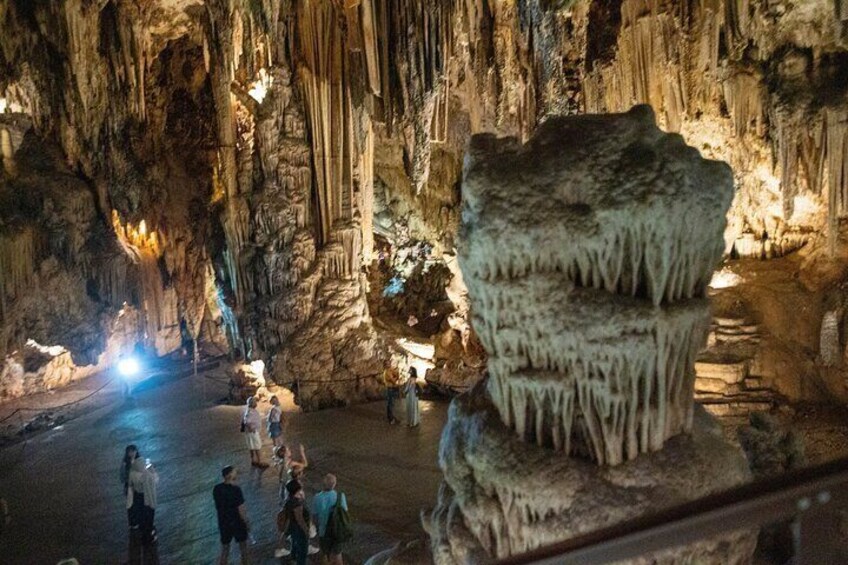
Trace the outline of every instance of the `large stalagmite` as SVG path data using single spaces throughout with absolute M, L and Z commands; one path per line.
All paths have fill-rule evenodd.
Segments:
M 732 176 L 726 164 L 704 160 L 678 136 L 665 134 L 655 127 L 650 108 L 644 105 L 614 119 L 601 116 L 554 118 L 542 125 L 527 146 L 518 146 L 511 140 L 478 135 L 472 141 L 465 164 L 461 265 L 472 298 L 474 325 L 490 357 L 489 390 L 504 422 L 523 436 L 568 452 L 587 452 L 600 463 L 616 464 L 662 446 L 666 438 L 691 429 L 694 356 L 704 342 L 708 325 L 708 306 L 702 296 L 723 250 L 724 213 L 733 195 Z
M 445 483 L 439 505 L 428 523 L 437 562 L 464 562 L 481 550 L 498 558 L 567 538 L 654 509 L 735 485 L 748 477 L 742 454 L 709 433 L 707 421 L 693 417 L 694 357 L 705 341 L 709 320 L 705 290 L 723 250 L 724 215 L 733 195 L 733 178 L 726 164 L 704 160 L 677 135 L 660 132 L 650 108 L 642 105 L 623 115 L 550 118 L 526 145 L 488 135 L 473 137 L 464 167 L 464 205 L 459 259 L 471 299 L 474 325 L 489 356 L 489 381 L 453 406 L 440 450 Z M 741 532 L 728 537 L 730 544 L 703 543 L 687 549 L 684 554 L 728 563 L 745 562 L 753 546 L 751 536 Z

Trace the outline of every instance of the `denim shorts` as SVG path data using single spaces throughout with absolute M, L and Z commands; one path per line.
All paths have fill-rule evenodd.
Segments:
M 281 422 L 271 422 L 268 426 L 268 432 L 270 437 L 273 438 L 279 437 L 282 433 Z

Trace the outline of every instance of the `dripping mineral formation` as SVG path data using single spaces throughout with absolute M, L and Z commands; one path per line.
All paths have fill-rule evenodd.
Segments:
M 374 397 L 379 367 L 398 338 L 418 339 L 437 346 L 435 377 L 464 386 L 478 379 L 484 362 L 475 333 L 470 331 L 462 299 L 422 301 L 411 295 L 428 284 L 409 283 L 391 320 L 380 319 L 385 282 L 374 276 L 381 262 L 396 263 L 403 250 L 421 244 L 433 252 L 420 263 L 452 264 L 460 213 L 459 175 L 469 136 L 484 132 L 527 140 L 547 116 L 624 111 L 639 103 L 651 104 L 662 127 L 678 133 L 707 157 L 727 161 L 734 169 L 736 191 L 728 215 L 724 251 L 730 257 L 773 259 L 807 248 L 809 272 L 799 277 L 825 305 L 809 309 L 816 335 L 785 335 L 759 303 L 744 314 L 763 323 L 763 346 L 752 362 L 772 386 L 792 398 L 848 400 L 842 364 L 818 366 L 807 357 L 818 348 L 821 319 L 831 309 L 838 277 L 821 277 L 819 267 L 844 253 L 839 227 L 848 213 L 848 75 L 845 3 L 832 0 L 570 1 L 328 0 L 122 0 L 46 2 L 0 1 L 0 109 L 8 124 L 0 128 L 3 178 L 28 177 L 32 160 L 22 153 L 22 119 L 42 138 L 55 141 L 69 172 L 80 177 L 89 196 L 65 195 L 92 207 L 85 225 L 112 228 L 97 240 L 127 255 L 103 262 L 76 255 L 85 270 L 69 284 L 82 302 L 86 287 L 95 293 L 94 302 L 115 311 L 125 302 L 139 312 L 138 338 L 159 356 L 198 344 L 245 360 L 264 360 L 274 381 L 298 388 L 300 404 L 313 408 Z M 20 288 L 35 280 L 45 254 L 44 239 L 17 218 L 1 225 L 3 354 L 22 349 L 32 334 L 11 327 Z M 686 296 L 699 280 L 678 275 L 694 255 L 673 266 L 647 264 L 644 294 L 669 303 Z M 571 261 L 582 286 L 635 283 L 613 255 L 584 270 L 586 258 L 558 256 L 549 259 Z M 157 246 L 136 245 L 126 237 L 143 224 Z M 54 213 L 27 207 L 30 228 Z M 483 270 L 512 266 L 508 254 Z M 781 375 L 786 359 L 799 377 Z M 423 323 L 399 331 L 410 315 Z M 71 336 L 59 344 L 75 352 Z M 833 345 L 845 350 L 844 334 Z
M 705 414 L 694 412 L 694 359 L 705 341 L 709 323 L 706 288 L 723 251 L 724 216 L 733 195 L 732 173 L 725 163 L 704 160 L 677 135 L 660 132 L 649 107 L 641 106 L 621 115 L 550 118 L 527 143 L 485 135 L 473 137 L 463 173 L 464 204 L 460 240 L 460 262 L 470 294 L 474 325 L 489 356 L 489 380 L 453 404 L 440 450 L 445 480 L 439 502 L 428 523 L 437 563 L 476 561 L 484 555 L 500 558 L 564 539 L 670 504 L 740 484 L 748 475 L 743 454 L 711 434 Z M 744 532 L 659 556 L 660 561 L 685 557 L 723 563 L 745 562 L 753 552 L 754 536 Z M 603 501 L 616 500 L 614 512 Z

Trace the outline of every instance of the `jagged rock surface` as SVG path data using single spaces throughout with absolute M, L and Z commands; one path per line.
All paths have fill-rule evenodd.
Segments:
M 279 281 L 263 289 L 268 269 L 289 272 L 277 263 L 296 244 L 308 255 L 307 231 L 317 256 L 336 241 L 360 256 L 345 258 L 353 272 L 371 263 L 374 230 L 390 236 L 398 223 L 408 227 L 412 238 L 430 243 L 438 254 L 452 252 L 459 218 L 458 181 L 465 144 L 473 133 L 490 132 L 526 140 L 549 115 L 625 110 L 635 103 L 652 103 L 662 124 L 711 157 L 732 163 L 738 189 L 732 206 L 725 250 L 735 256 L 769 258 L 788 254 L 825 231 L 833 237 L 845 212 L 846 105 L 844 9 L 832 0 L 597 1 L 364 0 L 342 3 L 326 0 L 122 0 L 47 2 L 7 1 L 0 8 L 0 106 L 30 114 L 40 135 L 57 139 L 71 167 L 93 182 L 96 206 L 109 224 L 113 209 L 119 216 L 113 227 L 141 274 L 139 303 L 150 346 L 162 354 L 189 340 L 221 343 L 223 330 L 235 355 L 272 361 L 289 335 L 309 320 L 292 321 L 274 305 L 284 301 Z M 283 159 L 309 190 L 300 212 L 305 232 L 261 250 L 268 214 L 288 214 L 268 190 L 266 214 L 258 213 L 275 141 L 283 140 Z M 142 223 L 159 240 L 155 253 L 126 244 Z M 294 102 L 265 106 L 262 99 L 280 78 Z M 4 155 L 17 142 L 10 135 L 1 139 L 4 170 L 13 171 L 16 163 Z M 267 131 L 275 111 L 291 122 Z
M 425 520 L 436 563 L 468 563 L 518 554 L 741 483 L 749 477 L 742 453 L 722 440 L 702 418 L 694 428 L 694 361 L 710 327 L 705 290 L 723 250 L 724 214 L 732 198 L 732 175 L 726 164 L 704 160 L 677 135 L 660 132 L 650 108 L 642 106 L 625 114 L 550 118 L 524 146 L 515 139 L 483 135 L 472 138 L 463 173 L 464 200 L 459 252 L 460 265 L 469 290 L 473 323 L 488 354 L 490 375 L 486 382 L 453 402 L 440 448 L 440 464 L 446 477 L 436 509 Z M 633 560 L 637 563 L 674 563 L 683 560 L 749 563 L 755 544 L 755 534 L 744 531 Z
M 436 564 L 477 563 L 513 555 L 597 530 L 632 518 L 727 489 L 751 479 L 743 453 L 723 441 L 719 426 L 699 408 L 691 434 L 671 438 L 662 450 L 615 467 L 602 467 L 521 441 L 500 420 L 500 415 L 482 385 L 469 394 L 452 402 L 440 449 L 440 463 L 446 476 L 435 508 L 423 521 L 431 538 L 434 560 Z M 755 532 L 743 531 L 628 561 L 633 564 L 697 562 L 739 564 L 749 563 L 757 540 Z
M 695 356 L 704 342 L 709 321 L 705 290 L 723 249 L 724 213 L 732 196 L 732 177 L 726 165 L 704 160 L 677 135 L 664 134 L 655 126 L 650 108 L 638 107 L 623 115 L 550 118 L 526 145 L 520 147 L 515 140 L 478 136 L 472 139 L 464 172 L 464 207 L 459 261 L 471 296 L 474 326 L 489 355 L 490 391 L 504 421 L 522 437 L 572 453 L 586 453 L 599 462 L 615 464 L 660 447 L 667 438 L 690 429 Z
M 132 269 L 114 237 L 109 238 L 109 227 L 98 217 L 91 189 L 67 169 L 57 149 L 39 140 L 27 118 L 18 114 L 0 114 L 0 131 L 11 140 L 0 177 L 0 373 L 0 400 L 54 388 L 91 373 L 133 346 L 139 334 L 137 315 L 131 307 L 123 307 L 125 298 L 130 299 L 134 278 Z

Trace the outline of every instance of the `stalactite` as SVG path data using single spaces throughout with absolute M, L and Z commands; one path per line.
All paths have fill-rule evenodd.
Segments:
M 671 131 L 679 131 L 682 120 L 687 113 L 688 97 L 684 63 L 682 56 L 684 41 L 674 16 L 666 13 L 651 13 L 644 15 L 632 8 L 638 3 L 630 1 L 622 4 L 623 28 L 618 40 L 617 56 L 611 65 L 593 71 L 586 78 L 586 108 L 588 112 L 621 111 L 639 103 L 648 103 L 662 116 L 665 127 Z
M 347 107 L 347 86 L 344 82 L 344 47 L 342 33 L 338 25 L 336 10 L 333 4 L 314 0 L 306 0 L 299 7 L 298 17 L 300 36 L 300 48 L 304 57 L 304 65 L 300 68 L 305 104 L 309 118 L 316 175 L 321 242 L 327 242 L 334 223 L 345 216 L 342 207 L 342 193 L 350 188 L 343 185 L 343 171 L 345 167 L 343 160 L 346 127 L 345 114 L 350 111 Z
M 738 73 L 724 81 L 723 86 L 725 99 L 732 118 L 735 132 L 739 136 L 743 136 L 750 131 L 761 137 L 765 136 L 766 112 L 764 107 L 765 95 L 763 91 L 761 78 L 747 73 Z
M 358 181 L 358 199 L 359 220 L 361 224 L 362 244 L 362 264 L 371 265 L 374 246 L 374 137 L 373 126 L 369 120 L 358 167 L 359 176 Z
M 37 255 L 37 243 L 35 233 L 30 229 L 24 229 L 17 232 L 0 234 L 0 321 L 8 316 L 10 307 L 16 299 L 22 295 L 32 285 L 36 275 Z
M 848 215 L 848 110 L 843 109 L 837 110 L 827 109 L 825 113 L 823 134 L 824 138 L 822 161 L 827 167 L 827 187 L 829 204 L 828 208 L 829 232 L 832 249 L 838 235 L 838 218 Z
M 391 30 L 407 30 L 406 34 L 402 32 L 387 33 L 384 38 L 392 55 L 392 84 L 390 94 L 396 98 L 389 107 L 399 106 L 397 116 L 391 111 L 385 117 L 386 122 L 403 134 L 408 161 L 407 172 L 418 195 L 429 179 L 432 130 L 437 99 L 445 85 L 443 78 L 447 71 L 447 60 L 452 50 L 452 35 L 451 18 L 453 13 L 451 2 L 443 0 L 427 3 L 422 3 L 415 0 L 398 0 L 388 3 L 387 24 Z
M 840 348 L 839 324 L 841 316 L 841 312 L 834 310 L 825 313 L 822 319 L 820 334 L 820 355 L 825 365 L 830 366 L 835 366 L 840 364 L 842 357 L 842 353 Z

